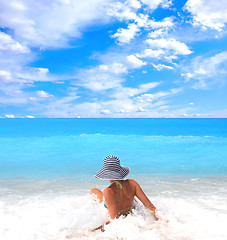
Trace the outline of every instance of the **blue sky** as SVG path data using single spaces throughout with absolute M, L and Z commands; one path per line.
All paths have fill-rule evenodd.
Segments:
M 9 118 L 16 117 L 36 118 L 45 117 L 73 118 L 82 117 L 115 117 L 119 118 L 168 117 L 227 117 L 227 26 L 227 1 L 199 0 L 178 1 L 170 0 L 130 0 L 126 1 L 108 0 L 6 0 L 0 0 L 0 116 Z

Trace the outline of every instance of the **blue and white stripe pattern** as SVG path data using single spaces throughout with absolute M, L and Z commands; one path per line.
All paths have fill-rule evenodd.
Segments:
M 103 166 L 100 170 L 95 176 L 97 178 L 105 180 L 121 180 L 127 176 L 129 174 L 130 170 L 129 168 L 124 166 L 120 165 L 120 159 L 113 155 L 110 155 L 106 157 L 103 162 Z

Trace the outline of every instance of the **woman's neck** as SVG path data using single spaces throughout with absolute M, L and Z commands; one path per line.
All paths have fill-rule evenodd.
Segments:
M 117 181 L 124 181 L 122 180 L 109 180 L 110 183 L 113 183 Z

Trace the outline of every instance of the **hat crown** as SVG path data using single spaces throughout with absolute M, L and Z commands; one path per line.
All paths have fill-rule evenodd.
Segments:
M 97 178 L 107 180 L 121 180 L 123 179 L 129 174 L 130 170 L 129 168 L 124 166 L 120 165 L 120 159 L 113 155 L 110 155 L 106 157 L 103 162 L 103 166 L 98 172 L 95 176 Z
M 117 171 L 120 167 L 120 161 L 117 157 L 113 155 L 111 155 L 107 156 L 104 160 L 103 164 L 104 168 L 105 168 L 112 171 Z

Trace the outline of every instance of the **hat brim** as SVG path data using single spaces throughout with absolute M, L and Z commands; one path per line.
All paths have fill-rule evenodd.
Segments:
M 106 180 L 121 180 L 125 178 L 129 173 L 130 172 L 130 168 L 120 165 L 119 169 L 117 170 L 119 171 L 115 171 L 107 170 L 107 168 L 103 167 L 101 168 L 95 176 L 95 178 Z

